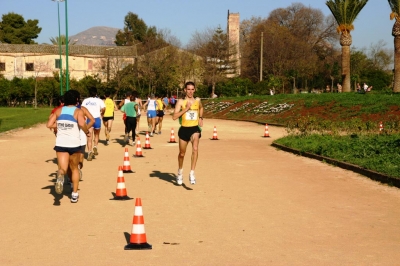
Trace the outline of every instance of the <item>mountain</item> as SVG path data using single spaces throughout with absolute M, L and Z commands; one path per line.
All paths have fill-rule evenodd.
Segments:
M 93 27 L 86 30 L 75 35 L 69 36 L 71 43 L 74 43 L 80 45 L 104 46 L 115 46 L 115 37 L 119 29 L 118 28 L 114 28 L 101 26 L 96 26 L 98 27 Z

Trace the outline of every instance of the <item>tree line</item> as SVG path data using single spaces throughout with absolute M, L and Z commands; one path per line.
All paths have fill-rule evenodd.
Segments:
M 228 39 L 228 33 L 220 27 L 211 28 L 194 32 L 186 47 L 182 47 L 181 42 L 166 29 L 158 29 L 153 26 L 148 26 L 136 13 L 128 12 L 124 19 L 124 28 L 117 33 L 115 43 L 119 46 L 138 45 L 138 55 L 134 65 L 125 65 L 115 59 L 107 64 L 107 82 L 101 82 L 97 76 L 87 77 L 80 81 L 71 81 L 70 86 L 82 90 L 82 96 L 87 94 L 84 87 L 86 83 L 95 83 L 100 90 L 107 90 L 118 97 L 128 90 L 137 90 L 143 98 L 150 93 L 156 93 L 162 95 L 180 95 L 182 83 L 188 80 L 194 80 L 198 85 L 198 92 L 201 97 L 208 97 L 214 93 L 221 96 L 260 95 L 269 94 L 271 90 L 276 93 L 295 93 L 300 90 L 309 92 L 322 91 L 328 85 L 334 88 L 338 83 L 342 84 L 344 92 L 354 91 L 357 83 L 374 84 L 374 91 L 400 91 L 400 81 L 397 64 L 400 64 L 398 48 L 394 50 L 394 69 L 392 51 L 386 48 L 386 44 L 380 41 L 368 48 L 350 48 L 352 43 L 350 32 L 354 29 L 353 22 L 368 0 L 329 0 L 325 2 L 333 15 L 325 16 L 321 10 L 295 3 L 285 8 L 274 9 L 266 18 L 254 17 L 240 22 L 240 49 L 236 50 Z M 36 19 L 26 21 L 18 14 L 10 13 L 2 16 L 0 24 L 0 41 L 7 43 L 22 43 L 33 44 L 41 30 Z M 44 91 L 54 85 L 54 98 L 59 94 L 57 74 L 49 82 L 45 79 L 38 81 L 38 101 L 50 105 L 51 97 L 45 96 Z M 397 20 L 400 8 L 398 1 L 388 1 L 395 21 L 393 28 L 395 43 L 400 43 L 400 27 Z M 15 79 L 11 81 L 2 80 L 0 85 L 12 91 L 18 87 L 20 83 L 29 84 L 29 79 L 23 82 Z M 11 94 L 0 93 L 0 104 L 13 102 Z M 20 97 L 28 97 L 30 89 L 22 94 L 14 93 Z M 57 37 L 50 40 L 53 44 L 59 42 Z M 240 66 L 238 63 L 235 54 L 239 54 Z

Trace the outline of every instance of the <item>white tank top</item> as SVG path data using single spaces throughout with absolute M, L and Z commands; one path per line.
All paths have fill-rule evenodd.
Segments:
M 150 111 L 155 111 L 156 109 L 156 100 L 149 100 L 148 106 L 147 110 Z
M 56 146 L 63 147 L 73 148 L 81 146 L 80 143 L 81 138 L 80 137 L 80 130 L 77 121 L 74 117 L 74 113 L 77 107 L 73 106 L 74 107 L 63 106 L 60 115 L 57 119 L 57 129 Z

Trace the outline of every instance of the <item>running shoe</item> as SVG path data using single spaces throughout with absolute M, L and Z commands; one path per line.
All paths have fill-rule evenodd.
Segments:
M 153 133 L 150 133 L 150 137 L 153 137 Z
M 72 192 L 71 195 L 71 202 L 74 203 L 78 202 L 79 196 L 80 195 L 76 192 L 77 193 Z
M 91 152 L 88 153 L 87 161 L 92 161 L 93 157 L 93 153 Z
M 183 183 L 183 173 L 182 169 L 180 172 L 178 169 L 178 173 L 177 176 L 176 181 L 178 185 L 182 185 Z
M 106 145 L 109 145 L 109 140 L 107 138 L 106 143 Z
M 161 135 L 161 131 L 159 131 L 158 134 Z
M 64 180 L 64 175 L 63 175 L 58 172 L 57 175 L 57 179 L 55 185 L 55 192 L 58 194 L 62 194 L 63 190 Z
M 190 172 L 189 176 L 189 180 L 192 185 L 196 184 L 196 180 L 195 177 L 194 172 Z
M 96 146 L 94 146 L 93 149 L 94 155 L 98 155 L 98 151 Z

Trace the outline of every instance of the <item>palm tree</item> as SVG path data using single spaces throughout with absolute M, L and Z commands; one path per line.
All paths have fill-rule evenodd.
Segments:
M 61 41 L 61 45 L 65 45 L 66 43 L 66 37 L 65 35 L 61 35 L 59 39 L 58 35 L 57 37 L 51 37 L 50 40 L 53 45 L 57 45 L 59 44 L 59 40 Z M 71 39 L 68 39 L 68 44 L 70 45 L 74 45 L 75 43 L 76 42 L 71 43 Z
M 388 0 L 392 12 L 390 15 L 390 20 L 395 19 L 395 22 L 392 29 L 392 34 L 394 37 L 394 55 L 395 53 L 394 60 L 394 79 L 393 92 L 400 92 L 400 16 L 399 18 L 400 10 L 400 0 Z
M 343 92 L 351 92 L 350 81 L 350 46 L 352 43 L 352 39 L 350 31 L 354 29 L 353 23 L 358 15 L 359 13 L 368 1 L 369 0 L 328 0 L 326 4 L 330 10 L 334 17 L 338 25 L 337 32 L 341 34 L 340 40 L 340 44 L 342 47 L 342 82 Z

